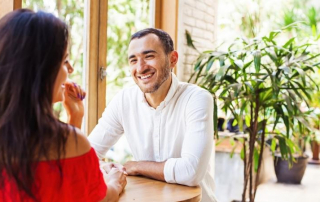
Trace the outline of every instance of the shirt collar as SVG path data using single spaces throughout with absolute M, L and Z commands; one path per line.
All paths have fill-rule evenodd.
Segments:
M 176 76 L 172 73 L 171 72 L 172 78 L 172 82 L 170 88 L 164 101 L 165 106 L 171 99 L 172 99 L 176 92 L 178 87 L 179 82 Z
M 171 73 L 172 79 L 171 85 L 166 97 L 165 97 L 164 101 L 160 104 L 160 106 L 164 104 L 164 105 L 168 105 L 167 104 L 172 98 L 176 92 L 178 88 L 179 81 L 177 77 L 173 74 L 175 73 Z M 143 102 L 149 105 L 147 101 L 146 100 L 144 93 L 140 90 L 139 91 L 140 95 L 139 95 L 141 102 Z

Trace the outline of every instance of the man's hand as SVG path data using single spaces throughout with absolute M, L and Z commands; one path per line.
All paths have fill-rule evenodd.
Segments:
M 139 175 L 137 167 L 139 162 L 135 161 L 129 161 L 125 163 L 124 166 L 128 175 Z
M 83 99 L 85 98 L 86 94 L 86 93 L 80 86 L 73 82 L 69 80 L 65 83 L 65 89 L 63 105 L 65 107 L 68 117 L 68 123 L 78 128 L 81 128 L 82 120 L 82 119 L 84 115 L 84 110 Z
M 118 163 L 113 163 L 101 161 L 99 162 L 100 164 L 100 169 L 103 169 L 107 174 L 113 169 L 111 168 L 116 168 L 123 172 L 127 175 L 126 168 L 122 165 Z

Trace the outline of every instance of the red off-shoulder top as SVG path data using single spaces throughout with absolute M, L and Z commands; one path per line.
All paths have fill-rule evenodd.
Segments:
M 32 189 L 38 201 L 43 202 L 96 202 L 102 200 L 106 195 L 107 188 L 100 170 L 97 155 L 92 147 L 90 151 L 80 156 L 63 159 L 61 160 L 62 172 L 62 178 L 60 178 L 60 172 L 55 160 L 49 161 L 40 161 L 37 165 L 35 175 L 35 183 Z M 27 196 L 17 189 L 17 187 L 13 181 L 9 179 L 5 180 L 4 189 L 0 190 L 0 201 L 7 202 L 34 202 L 34 200 Z M 3 174 L 2 177 L 6 177 Z

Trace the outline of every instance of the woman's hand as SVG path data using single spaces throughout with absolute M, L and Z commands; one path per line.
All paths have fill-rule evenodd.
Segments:
M 68 123 L 80 129 L 81 129 L 82 119 L 84 115 L 84 109 L 83 100 L 86 96 L 86 92 L 77 84 L 69 80 L 65 83 L 65 88 L 63 106 L 65 107 L 68 117 Z
M 99 161 L 100 169 L 103 169 L 106 173 L 107 174 L 113 169 L 111 168 L 116 168 L 123 172 L 127 175 L 126 168 L 122 165 L 118 163 L 113 163 L 109 162 Z
M 105 182 L 107 185 L 107 190 L 108 188 L 107 194 L 104 200 L 103 201 L 111 202 L 115 202 L 119 200 L 119 196 L 123 190 L 127 183 L 126 178 L 126 174 L 122 171 L 117 168 L 112 168 L 108 174 L 102 169 L 101 170 L 103 174 Z

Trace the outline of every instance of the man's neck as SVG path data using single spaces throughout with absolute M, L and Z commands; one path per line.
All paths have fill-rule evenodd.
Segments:
M 158 90 L 152 93 L 145 93 L 145 97 L 147 101 L 150 106 L 156 109 L 160 104 L 166 97 L 169 91 L 172 81 L 172 75 L 170 75 L 168 79 L 160 86 Z

